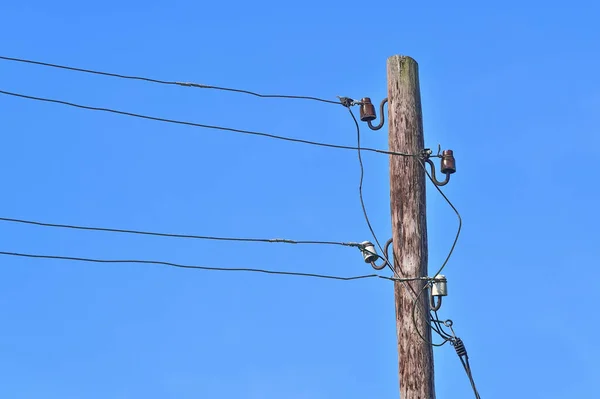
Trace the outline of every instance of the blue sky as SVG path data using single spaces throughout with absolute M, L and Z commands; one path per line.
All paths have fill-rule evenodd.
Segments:
M 419 61 L 426 144 L 454 149 L 459 170 L 445 190 L 464 216 L 463 236 L 447 269 L 450 296 L 444 300 L 441 316 L 452 319 L 470 354 L 473 371 L 482 397 L 591 397 L 599 378 L 596 305 L 599 274 L 597 156 L 600 95 L 599 6 L 591 2 L 504 2 L 496 7 L 471 0 L 442 5 L 384 2 L 368 8 L 365 1 L 299 2 L 127 2 L 107 1 L 98 6 L 79 2 L 6 2 L 0 6 L 1 54 L 123 73 L 285 94 L 385 98 L 387 56 L 405 54 Z M 0 312 L 3 321 L 0 343 L 0 398 L 132 398 L 398 398 L 393 286 L 382 280 L 343 282 L 279 276 L 209 272 L 142 265 L 102 265 L 1 257 Z M 359 168 L 356 153 L 141 120 L 0 96 L 3 186 L 0 216 L 57 222 L 197 234 L 327 240 L 360 241 L 370 238 L 358 201 Z M 349 145 L 356 144 L 354 125 L 344 108 L 311 102 L 259 99 L 237 94 L 166 86 L 79 74 L 1 61 L 0 89 L 141 113 Z M 220 243 L 61 230 L 0 223 L 1 251 L 124 259 L 153 259 L 212 266 L 251 267 L 348 275 L 372 273 L 356 249 L 268 244 Z M 384 242 L 390 235 L 387 156 L 365 153 L 365 200 L 378 235 Z M 437 269 L 449 249 L 456 223 L 454 214 L 430 186 L 428 192 L 430 270 Z M 470 386 L 452 347 L 434 349 L 437 396 L 441 398 L 471 398 Z M 363 145 L 387 147 L 387 132 L 363 129 Z

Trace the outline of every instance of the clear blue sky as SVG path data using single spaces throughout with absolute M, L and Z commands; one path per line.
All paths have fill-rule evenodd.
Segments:
M 242 88 L 270 93 L 383 98 L 386 94 L 385 58 L 395 54 L 411 55 L 419 62 L 427 146 L 455 149 L 458 171 L 445 191 L 464 215 L 464 232 L 446 274 L 451 282 L 441 315 L 452 319 L 468 350 L 482 398 L 592 398 L 597 392 L 600 350 L 597 345 L 598 229 L 600 90 L 599 6 L 591 2 L 506 2 L 494 7 L 470 0 L 441 6 L 391 1 L 368 7 L 365 1 L 325 2 L 119 2 L 110 0 L 94 5 L 78 2 L 4 2 L 0 7 L 1 54 L 130 74 Z M 209 272 L 142 265 L 102 265 L 1 257 L 0 397 L 13 399 L 240 398 L 398 398 L 396 342 L 392 285 L 382 280 L 342 282 L 293 277 Z M 359 171 L 356 153 L 141 120 L 1 96 L 3 193 L 0 197 L 0 216 L 58 222 L 198 234 L 356 241 L 370 239 L 360 208 L 357 190 Z M 302 101 L 265 100 L 237 94 L 164 86 L 80 74 L 1 61 L 0 89 L 149 114 L 350 145 L 355 143 L 354 125 L 344 108 Z M 153 259 L 225 267 L 253 267 L 350 275 L 372 273 L 356 249 L 191 241 L 60 230 L 0 223 L 1 250 L 88 257 Z M 365 200 L 380 239 L 390 237 L 387 156 L 365 153 Z M 456 224 L 454 213 L 429 187 L 430 270 L 438 267 L 449 249 Z M 452 347 L 435 349 L 437 397 L 470 398 L 470 386 Z M 387 132 L 363 130 L 363 144 L 386 149 Z

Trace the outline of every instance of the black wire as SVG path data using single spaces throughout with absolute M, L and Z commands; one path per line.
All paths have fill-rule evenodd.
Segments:
M 444 331 L 442 327 L 438 325 L 439 330 L 430 323 L 432 322 L 436 325 L 439 321 L 437 317 L 437 311 L 435 312 L 436 316 L 434 320 L 430 310 L 428 325 L 431 329 L 438 333 L 439 336 L 443 339 L 443 343 L 437 344 L 428 340 L 419 331 L 416 319 L 416 306 L 418 301 L 426 290 L 429 285 L 429 281 L 415 297 L 413 301 L 411 313 L 412 317 L 413 325 L 419 337 L 425 342 L 433 346 L 443 346 L 446 342 L 450 341 L 452 337 Z M 462 220 L 459 212 L 439 187 L 436 185 L 431 176 L 425 167 L 424 163 L 419 158 L 419 161 L 427 176 L 434 185 L 438 191 L 443 197 L 455 212 L 458 218 L 459 222 L 457 233 L 448 255 L 440 268 L 437 272 L 431 279 L 432 279 L 439 275 L 448 263 L 452 255 L 459 238 L 462 226 Z
M 219 130 L 252 135 L 293 142 L 313 145 L 317 146 L 356 151 L 356 147 L 333 144 L 312 141 L 287 137 L 267 133 L 224 127 L 170 119 L 150 116 L 123 111 L 106 108 L 87 106 L 64 101 L 26 95 L 0 90 L 0 94 L 23 98 L 38 101 L 54 103 L 89 110 L 106 112 L 133 117 L 150 120 L 196 127 Z M 390 155 L 419 157 L 421 155 L 411 154 L 406 154 L 370 148 L 364 148 L 361 150 Z
M 430 322 L 429 323 L 433 331 L 435 331 L 442 339 L 447 340 L 451 340 L 452 336 L 444 331 L 442 323 L 439 319 L 437 313 L 437 311 L 433 312 L 435 313 L 435 318 L 432 312 L 431 310 L 429 314 L 430 318 Z
M 419 162 L 423 168 L 427 176 L 437 190 L 453 210 L 457 216 L 458 220 L 458 226 L 455 238 L 448 254 L 442 265 L 436 273 L 432 277 L 432 279 L 438 276 L 443 270 L 446 266 L 452 256 L 460 235 L 462 227 L 462 219 L 460 213 L 440 188 L 438 185 L 436 185 L 432 177 L 427 170 L 423 162 L 420 159 Z
M 476 399 L 481 399 L 478 391 L 476 387 L 470 366 L 469 361 L 467 355 L 463 360 L 463 357 L 459 356 L 459 358 L 468 377 L 473 391 Z
M 366 208 L 362 192 L 364 176 L 364 168 L 361 151 L 365 149 L 361 147 L 361 137 L 360 128 L 357 120 L 350 107 L 347 107 L 355 124 L 357 133 L 357 151 L 360 169 L 359 192 L 359 197 L 364 217 L 368 227 L 376 243 L 382 254 L 382 257 L 395 277 L 396 271 L 387 257 L 386 253 L 379 241 L 370 222 Z M 417 293 L 410 283 L 407 281 L 403 281 L 413 294 L 414 297 L 417 297 Z M 395 256 L 392 249 L 392 253 L 394 260 L 395 265 Z
M 193 83 L 160 80 L 151 78 L 127 75 L 106 72 L 67 66 L 43 62 L 3 56 L 0 56 L 0 59 L 4 60 L 37 65 L 67 70 L 125 79 L 136 80 L 167 85 L 174 85 L 188 87 L 218 90 L 241 93 L 263 98 L 303 99 L 338 105 L 342 105 L 341 101 L 335 101 L 309 96 L 284 95 L 274 94 L 262 94 L 246 90 L 208 85 Z
M 244 238 L 232 237 L 226 237 L 206 236 L 182 234 L 165 233 L 144 231 L 124 229 L 85 226 L 50 223 L 12 218 L 0 217 L 0 221 L 48 227 L 107 232 L 134 234 L 155 236 L 176 238 L 197 239 L 223 241 L 252 242 L 277 243 L 297 244 L 336 245 L 361 248 L 361 243 L 346 242 L 324 241 L 299 240 L 281 239 Z
M 434 323 L 437 325 L 441 332 L 440 335 L 444 337 L 449 339 L 453 337 L 452 335 L 447 333 L 444 329 L 443 323 L 440 319 L 439 321 L 438 311 L 434 311 L 435 317 Z
M 467 367 L 467 371 L 468 377 L 470 381 L 473 391 L 475 395 L 476 399 L 480 399 L 480 395 L 478 391 L 472 374 L 472 370 L 469 363 L 469 359 L 468 356 L 465 360 L 466 365 Z
M 48 255 L 30 254 L 0 251 L 0 255 L 31 258 L 46 259 L 62 260 L 86 262 L 97 263 L 127 263 L 148 264 L 169 266 L 173 267 L 191 269 L 196 269 L 214 271 L 249 272 L 253 272 L 271 274 L 309 277 L 347 281 L 354 280 L 372 278 L 380 278 L 377 274 L 366 275 L 346 277 L 308 273 L 292 272 L 249 268 L 229 268 L 187 265 L 179 264 L 170 262 L 147 260 L 112 260 L 88 258 Z
M 413 325 L 418 336 L 426 343 L 433 346 L 437 347 L 441 347 L 449 341 L 449 339 L 442 336 L 443 342 L 438 344 L 431 341 L 425 338 L 422 334 L 418 327 L 416 316 L 416 306 L 419 300 L 429 285 L 429 283 L 426 283 L 417 296 L 414 298 L 412 306 L 411 314 Z M 431 321 L 428 321 L 429 328 L 432 328 Z M 429 316 L 431 317 L 431 313 Z
M 360 169 L 359 190 L 359 197 L 364 217 L 368 227 L 378 247 L 381 252 L 381 256 L 384 260 L 393 273 L 396 273 L 386 256 L 385 252 L 376 235 L 369 219 L 364 200 L 363 195 L 364 166 L 363 164 L 361 152 L 361 141 L 360 128 L 357 120 L 350 107 L 348 107 L 349 112 L 355 124 L 357 133 L 357 151 Z
M 431 311 L 430 310 L 429 317 L 429 323 L 432 330 L 437 333 L 440 337 L 444 338 L 441 329 L 439 325 L 438 320 L 435 319 Z

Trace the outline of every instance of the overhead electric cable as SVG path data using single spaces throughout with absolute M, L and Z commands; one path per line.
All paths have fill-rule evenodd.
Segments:
M 346 277 L 320 274 L 272 270 L 251 268 L 235 268 L 215 267 L 191 265 L 187 265 L 171 262 L 148 260 L 113 260 L 90 258 L 52 255 L 33 254 L 14 252 L 0 251 L 0 255 L 19 257 L 43 259 L 61 260 L 96 263 L 106 263 L 119 264 L 126 263 L 147 264 L 168 266 L 177 268 L 194 269 L 213 271 L 242 272 L 251 272 L 280 275 L 298 276 L 347 281 L 371 278 L 379 278 L 380 276 L 376 274 L 355 276 Z
M 125 229 L 87 226 L 51 223 L 13 218 L 0 217 L 0 221 L 40 226 L 47 227 L 82 230 L 132 234 L 167 237 L 206 240 L 227 241 L 250 242 L 276 243 L 299 244 L 328 245 L 335 245 L 361 248 L 362 244 L 355 242 L 318 241 L 314 240 L 296 240 L 276 238 L 272 239 L 258 238 L 224 237 L 200 235 L 182 234 L 155 232 Z
M 390 270 L 395 274 L 395 271 L 391 263 L 387 258 L 385 251 L 378 238 L 374 230 L 370 221 L 364 200 L 363 193 L 364 169 L 361 152 L 361 138 L 360 127 L 356 118 L 350 107 L 348 107 L 349 112 L 352 118 L 356 128 L 357 136 L 357 151 L 360 170 L 359 187 L 359 198 L 364 218 L 369 229 L 378 247 L 381 252 L 381 257 L 386 263 Z
M 210 85 L 188 82 L 169 81 L 137 76 L 120 74 L 81 68 L 32 60 L 4 56 L 0 56 L 0 60 L 10 61 L 66 70 L 125 79 L 142 81 L 166 85 L 172 85 L 205 89 L 209 89 L 241 93 L 263 98 L 298 99 L 305 100 L 309 100 L 338 105 L 342 105 L 340 101 L 331 100 L 310 96 L 289 95 L 275 94 L 263 94 L 247 90 Z
M 324 147 L 357 151 L 356 147 L 326 143 L 313 141 L 282 136 L 261 132 L 232 128 L 171 119 L 151 116 L 123 111 L 107 108 L 88 106 L 65 101 L 33 96 L 1 90 L 0 94 L 38 101 L 59 104 L 82 109 L 112 113 L 127 116 L 149 120 L 182 125 L 233 132 L 238 133 L 265 137 L 273 139 Z M 370 148 L 362 148 L 362 150 L 372 152 L 390 155 L 400 156 L 417 157 L 422 156 L 419 154 L 406 154 Z

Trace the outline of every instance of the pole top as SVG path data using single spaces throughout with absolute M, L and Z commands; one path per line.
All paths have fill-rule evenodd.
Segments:
M 394 61 L 405 62 L 407 61 L 410 62 L 414 63 L 418 65 L 417 61 L 413 58 L 409 56 L 403 55 L 393 55 L 388 58 L 388 62 Z

